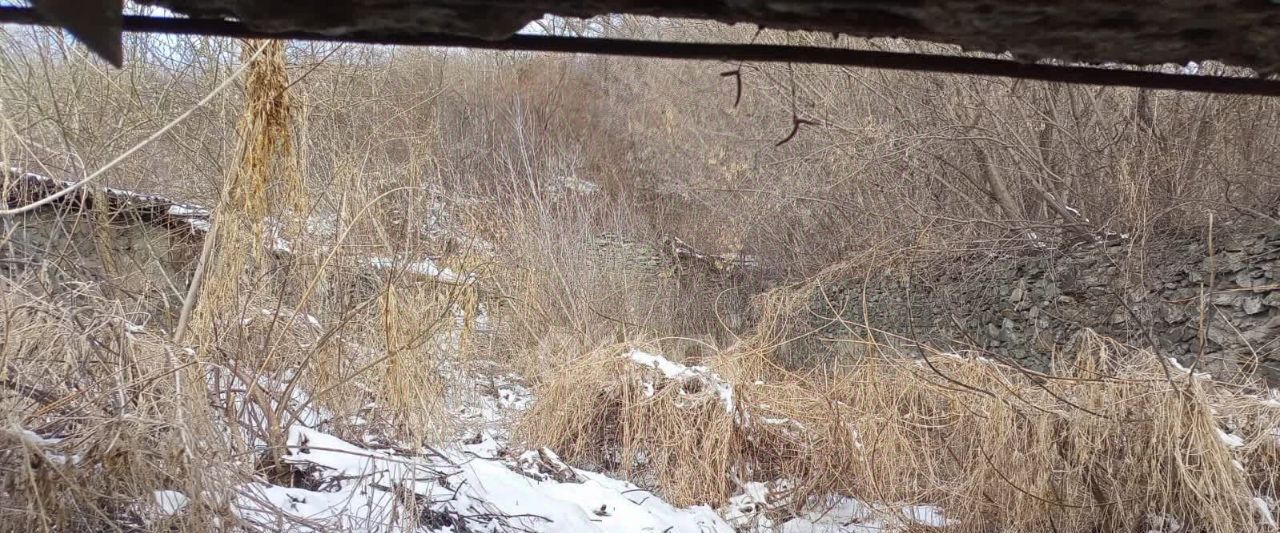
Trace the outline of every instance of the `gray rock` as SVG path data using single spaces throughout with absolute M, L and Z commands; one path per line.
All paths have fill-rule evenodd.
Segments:
M 1146 345 L 1148 328 L 1168 354 L 1198 354 L 1202 294 L 1207 295 L 1210 349 L 1244 361 L 1253 357 L 1246 346 L 1260 347 L 1260 366 L 1274 365 L 1274 375 L 1280 383 L 1280 343 L 1268 342 L 1280 335 L 1280 293 L 1276 280 L 1280 273 L 1280 246 L 1269 243 L 1280 238 L 1243 233 L 1230 245 L 1220 239 L 1212 276 L 1204 241 L 1200 238 L 1154 244 L 1144 254 L 1145 264 L 1130 264 L 1125 251 L 1087 245 L 1060 256 L 1010 258 L 967 270 L 963 260 L 940 269 L 935 261 L 911 271 L 911 306 L 906 305 L 906 290 L 887 278 L 868 287 L 869 320 L 879 327 L 909 337 L 911 331 L 940 337 L 923 339 L 943 345 L 965 338 L 1008 357 L 1025 357 L 1025 363 L 1041 371 L 1052 353 L 1084 326 L 1126 342 Z M 847 314 L 861 316 L 861 277 L 848 281 L 858 289 L 849 292 Z M 1228 360 L 1223 369 L 1236 364 Z M 1264 246 L 1267 253 L 1254 252 Z
M 1242 299 L 1242 310 L 1247 314 L 1252 315 L 1260 313 L 1266 309 L 1263 297 L 1257 296 L 1250 296 Z

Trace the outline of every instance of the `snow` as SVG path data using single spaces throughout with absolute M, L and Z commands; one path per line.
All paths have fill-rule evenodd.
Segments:
M 554 199 L 562 199 L 570 195 L 579 194 L 584 195 L 593 194 L 599 192 L 600 188 L 596 183 L 570 175 L 563 175 L 551 178 L 543 185 L 542 190 L 546 192 L 548 197 Z
M 793 518 L 782 524 L 780 531 L 786 533 L 880 533 L 899 530 L 896 524 L 887 523 L 876 516 L 876 511 L 856 499 L 846 498 L 837 501 L 829 507 L 817 512 L 805 513 L 805 516 Z
M 1252 497 L 1252 502 L 1263 524 L 1273 529 L 1279 527 L 1272 513 L 1271 507 L 1267 500 L 1260 497 Z
M 267 318 L 269 322 L 278 320 L 286 324 L 302 325 L 303 321 L 312 328 L 318 330 L 322 329 L 322 324 L 315 316 L 305 313 L 298 313 L 286 307 L 278 308 L 260 308 L 259 313 Z M 254 315 L 249 315 L 240 319 L 239 323 L 243 326 L 247 326 L 254 323 Z
M 447 398 L 451 410 L 455 412 L 458 420 L 462 424 L 463 435 L 474 436 L 478 434 L 492 438 L 504 439 L 505 427 L 514 416 L 527 409 L 533 398 L 532 392 L 520 383 L 517 376 L 504 372 L 495 372 L 485 377 L 482 387 L 465 387 L 456 385 L 452 387 Z M 442 370 L 442 377 L 449 383 L 459 384 L 474 381 L 474 377 L 450 364 L 444 364 Z
M 661 372 L 669 379 L 676 380 L 693 375 L 694 371 L 684 365 L 670 361 L 664 357 L 637 350 L 628 351 L 627 357 L 638 364 L 655 368 Z
M 1269 407 L 1280 407 L 1280 390 L 1269 388 L 1266 397 L 1260 400 L 1262 405 Z
M 1244 442 L 1243 438 L 1237 435 L 1227 433 L 1219 428 L 1215 428 L 1220 441 L 1230 448 L 1237 448 L 1243 446 Z
M 929 505 L 917 505 L 902 508 L 902 513 L 909 521 L 915 524 L 931 527 L 947 527 L 952 521 L 945 519 L 941 509 L 935 506 Z
M 1167 359 L 1171 367 L 1176 370 L 1185 374 L 1192 374 L 1192 370 L 1184 366 L 1172 357 L 1168 357 Z M 1209 379 L 1212 377 L 1209 373 L 1197 372 L 1192 375 L 1198 379 Z
M 188 504 L 189 500 L 183 493 L 170 490 L 156 490 L 153 494 L 154 501 L 158 509 L 162 515 L 166 516 L 174 514 L 180 511 Z
M 575 176 L 561 176 L 559 180 L 564 189 L 570 190 L 578 193 L 589 194 L 597 192 L 601 189 L 599 186 L 593 182 L 579 178 Z
M 207 208 L 195 205 L 174 203 L 168 206 L 167 213 L 171 216 L 187 223 L 195 233 L 206 233 L 211 230 L 211 211 Z
M 271 400 L 264 406 L 237 397 L 231 406 L 242 413 L 243 428 L 258 427 L 266 409 L 298 414 L 285 433 L 287 452 L 280 459 L 294 469 L 297 486 L 279 486 L 257 477 L 238 484 L 231 510 L 251 528 L 274 531 L 437 532 L 484 532 L 757 533 L 780 531 L 792 533 L 906 531 L 915 526 L 952 525 L 937 507 L 925 505 L 874 504 L 848 497 L 834 497 L 815 502 L 803 513 L 776 524 L 768 513 L 778 514 L 785 502 L 770 502 L 773 484 L 751 483 L 720 513 L 708 506 L 675 507 L 647 489 L 595 472 L 570 467 L 548 448 L 525 451 L 508 449 L 499 423 L 509 414 L 525 409 L 533 397 L 516 376 L 497 364 L 483 377 L 489 385 L 479 399 L 471 399 L 471 409 L 487 425 L 472 438 L 436 449 L 388 449 L 377 434 L 363 434 L 358 445 L 327 430 L 332 415 L 310 406 L 310 398 L 302 389 L 285 386 L 296 377 L 290 371 L 254 379 Z M 733 410 L 733 387 L 707 367 L 683 365 L 647 351 L 631 350 L 624 356 L 670 380 L 698 379 L 711 386 L 702 389 L 725 400 L 726 409 Z M 182 514 L 192 507 L 188 495 L 172 490 L 154 490 L 149 501 L 139 502 L 147 519 Z M 238 377 L 210 368 L 210 386 L 218 390 L 246 390 Z M 442 367 L 452 384 L 476 369 L 478 363 L 449 362 Z M 292 322 L 317 324 L 316 318 L 287 310 L 259 309 L 261 316 L 285 316 Z M 246 442 L 262 452 L 266 446 L 256 431 L 245 430 Z M 21 438 L 39 445 L 57 442 L 24 430 Z M 797 422 L 784 418 L 762 419 L 769 423 L 793 425 Z M 277 402 L 289 403 L 282 410 Z
M 325 492 L 283 487 L 256 482 L 244 486 L 235 508 L 242 519 L 261 525 L 291 524 L 293 530 L 338 529 L 348 531 L 446 531 L 463 530 L 426 526 L 414 518 L 430 514 L 423 508 L 406 514 L 406 494 L 436 513 L 449 514 L 469 531 L 507 531 L 518 528 L 539 532 L 616 532 L 627 533 L 690 532 L 733 533 L 733 529 L 709 507 L 676 508 L 632 484 L 587 471 L 573 470 L 580 482 L 562 482 L 551 479 L 535 479 L 520 472 L 511 461 L 478 456 L 476 446 L 417 457 L 400 457 L 379 450 L 360 447 L 323 432 L 296 425 L 289 430 L 288 442 L 291 452 L 284 460 L 294 465 L 319 468 L 319 478 L 332 484 Z
M 721 515 L 739 531 L 757 531 L 774 528 L 773 522 L 764 514 L 770 507 L 768 498 L 771 488 L 767 483 L 751 482 L 742 486 L 743 493 L 733 497 L 721 510 Z
M 981 355 L 975 351 L 965 351 L 963 352 L 937 352 L 938 355 L 959 361 L 974 361 L 980 363 L 994 366 L 997 365 L 996 361 Z M 919 364 L 923 364 L 922 360 Z
M 735 411 L 733 387 L 707 367 L 699 366 L 688 366 L 671 361 L 663 356 L 639 350 L 632 350 L 623 355 L 633 362 L 641 366 L 655 369 L 668 379 L 679 381 L 690 379 L 699 379 L 711 385 L 716 394 L 721 400 L 727 413 L 733 414 Z M 646 394 L 653 395 L 652 384 L 646 383 Z
M 289 452 L 280 458 L 303 480 L 295 486 L 278 486 L 259 478 L 239 485 L 232 507 L 239 518 L 264 530 L 386 532 L 499 532 L 514 531 L 583 533 L 606 532 L 635 533 L 736 533 L 710 506 L 676 508 L 653 494 L 630 483 L 568 466 L 551 450 L 544 448 L 523 452 L 507 449 L 501 420 L 527 406 L 532 394 L 512 375 L 494 368 L 484 377 L 490 385 L 479 398 L 462 398 L 470 407 L 465 412 L 479 415 L 484 428 L 472 437 L 443 447 L 410 451 L 388 449 L 377 435 L 365 433 L 358 444 L 325 430 L 331 415 L 301 412 L 298 421 L 289 426 L 284 439 Z M 164 513 L 181 512 L 187 502 L 181 492 L 157 491 L 154 504 Z M 479 364 L 447 363 L 442 370 L 456 384 Z M 264 377 L 259 380 L 260 388 L 276 398 L 292 376 L 285 372 L 276 383 Z M 297 388 L 291 390 L 289 411 L 297 412 L 310 403 L 308 396 Z M 245 422 L 251 422 L 260 408 L 254 403 L 240 401 L 235 407 L 246 412 Z M 230 383 L 212 384 L 224 389 L 244 389 L 233 376 Z M 256 449 L 265 450 L 262 439 L 245 434 Z
M 187 222 L 195 232 L 206 233 L 212 229 L 212 225 L 209 221 L 200 219 L 192 219 Z
M 946 519 L 941 509 L 931 505 L 901 505 L 873 504 L 849 497 L 835 496 L 813 501 L 797 517 L 784 510 L 789 505 L 784 496 L 780 501 L 772 501 L 771 494 L 786 494 L 790 487 L 785 481 L 771 484 L 751 482 L 743 485 L 743 493 L 730 499 L 729 503 L 721 509 L 722 516 L 739 531 L 745 533 L 881 533 L 910 531 L 917 526 L 939 528 L 957 525 L 958 521 Z M 784 521 L 776 522 L 769 514 L 788 516 Z
M 178 204 L 175 203 L 168 206 L 167 213 L 171 216 L 177 218 L 187 223 L 191 228 L 193 232 L 200 233 L 206 233 L 211 230 L 211 211 L 204 207 L 194 205 Z
M 406 262 L 394 258 L 374 257 L 368 260 L 371 266 L 378 268 L 403 268 L 407 272 L 435 279 L 447 283 L 466 283 L 472 281 L 474 277 L 472 274 L 460 275 L 447 268 L 440 267 L 426 257 L 416 261 Z
M 338 231 L 339 223 L 337 215 L 333 214 L 313 214 L 306 219 L 305 223 L 306 231 L 312 236 L 325 239 L 332 239 L 338 236 Z
M 60 439 L 44 437 L 34 432 L 24 428 L 18 428 L 17 434 L 19 438 L 28 444 L 36 447 L 51 446 L 60 442 Z
M 171 215 L 181 217 L 208 217 L 210 213 L 209 209 L 198 206 L 178 204 L 169 205 L 168 212 Z
M 142 194 L 136 192 L 108 187 L 103 187 L 99 190 L 117 201 L 130 204 L 173 204 L 171 200 L 162 196 Z M 8 173 L 20 180 L 35 181 L 45 184 L 51 185 L 59 190 L 68 188 L 76 185 L 78 181 L 62 180 L 24 171 L 16 167 L 9 167 Z M 180 207 L 175 204 L 170 209 L 174 207 Z M 207 218 L 207 209 L 204 214 Z

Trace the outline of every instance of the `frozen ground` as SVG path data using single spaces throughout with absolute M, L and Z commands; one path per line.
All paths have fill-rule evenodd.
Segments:
M 900 531 L 912 527 L 942 527 L 948 524 L 941 510 L 928 505 L 904 506 L 870 504 L 849 498 L 834 498 L 808 506 L 814 510 L 801 516 L 785 516 L 782 502 L 769 498 L 770 491 L 786 482 L 746 484 L 744 492 L 717 510 L 707 506 L 676 508 L 645 488 L 595 472 L 569 467 L 551 449 L 523 450 L 509 447 L 506 421 L 536 400 L 518 378 L 492 365 L 480 380 L 457 380 L 483 383 L 469 394 L 452 394 L 451 410 L 463 423 L 459 439 L 450 447 L 411 453 L 370 444 L 357 445 L 300 422 L 289 430 L 287 462 L 304 475 L 301 487 L 281 487 L 260 481 L 242 486 L 235 506 L 241 518 L 268 530 L 316 531 L 541 532 L 763 533 L 777 531 L 792 533 Z M 719 379 L 702 367 L 685 367 L 654 354 L 634 352 L 624 355 L 635 362 L 679 376 L 696 374 L 710 380 Z M 157 492 L 157 508 L 179 513 L 187 497 L 171 491 Z M 316 422 L 324 415 L 301 417 Z M 381 441 L 366 435 L 366 444 Z

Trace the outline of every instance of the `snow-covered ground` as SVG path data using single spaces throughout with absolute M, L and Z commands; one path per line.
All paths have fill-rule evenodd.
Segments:
M 676 508 L 651 491 L 601 473 L 569 467 L 550 449 L 525 450 L 508 443 L 507 423 L 535 400 L 517 376 L 504 372 L 500 364 L 470 364 L 471 371 L 484 370 L 482 378 L 461 376 L 461 368 L 445 368 L 453 383 L 484 383 L 471 394 L 450 393 L 450 413 L 463 421 L 457 440 L 445 446 L 408 451 L 402 446 L 390 447 L 381 435 L 364 434 L 358 443 L 343 439 L 326 430 L 334 417 L 313 406 L 304 392 L 292 390 L 289 401 L 299 415 L 287 432 L 287 453 L 282 460 L 294 470 L 293 486 L 273 485 L 263 478 L 238 486 L 233 508 L 241 520 L 267 531 L 439 532 L 708 533 L 870 533 L 950 525 L 940 509 L 925 505 L 881 505 L 840 497 L 812 503 L 799 517 L 788 514 L 786 481 L 744 484 L 744 492 L 717 509 L 707 506 Z M 697 378 L 718 384 L 719 378 L 705 367 L 688 367 L 648 352 L 630 351 L 622 356 L 671 378 Z M 182 512 L 189 502 L 187 494 L 171 490 L 156 491 L 152 511 L 163 516 Z M 267 382 L 261 382 L 264 391 L 285 392 Z M 238 407 L 253 412 L 255 405 L 242 403 Z
M 389 446 L 384 438 L 371 430 L 360 437 L 361 443 L 345 440 L 326 430 L 335 417 L 311 403 L 306 393 L 295 389 L 288 392 L 289 412 L 299 413 L 287 432 L 287 453 L 281 458 L 294 472 L 291 486 L 274 485 L 263 477 L 239 486 L 232 508 L 241 520 L 265 531 L 451 532 L 669 532 L 733 533 L 735 529 L 710 506 L 676 508 L 646 489 L 599 473 L 571 468 L 549 449 L 527 450 L 509 448 L 506 430 L 508 420 L 533 400 L 514 375 L 497 373 L 496 366 L 475 395 L 450 394 L 453 414 L 463 419 L 462 438 L 442 447 L 408 451 L 406 446 Z M 181 513 L 189 503 L 189 495 L 173 490 L 156 490 L 150 511 L 163 516 Z M 256 403 L 236 402 L 247 422 L 261 419 Z M 284 388 L 262 379 L 258 385 L 274 397 L 287 393 Z M 257 448 L 264 449 L 262 439 L 246 434 Z M 456 379 L 454 383 L 475 383 L 477 379 Z
M 287 488 L 260 483 L 244 486 L 236 507 L 242 518 L 271 529 L 364 531 L 497 532 L 513 531 L 630 532 L 733 532 L 732 527 L 709 507 L 675 508 L 652 494 L 629 483 L 588 471 L 568 469 L 569 475 L 535 451 L 515 457 L 501 455 L 498 445 L 490 438 L 444 451 L 416 456 L 398 455 L 390 451 L 361 447 L 316 430 L 295 426 L 290 432 L 288 462 L 312 473 L 315 488 Z
M 951 525 L 939 508 L 925 505 L 883 505 L 836 497 L 806 507 L 814 510 L 792 517 L 783 510 L 789 502 L 772 499 L 770 493 L 785 494 L 785 482 L 745 484 L 745 491 L 717 509 L 706 506 L 676 508 L 652 492 L 628 482 L 566 465 L 552 450 L 511 448 L 506 432 L 507 422 L 535 400 L 516 376 L 504 372 L 496 364 L 486 370 L 485 385 L 472 394 L 451 394 L 451 413 L 462 420 L 461 437 L 450 446 L 411 453 L 377 444 L 385 441 L 369 434 L 357 445 L 321 430 L 328 418 L 322 412 L 304 416 L 288 430 L 286 462 L 303 475 L 301 486 L 285 487 L 258 481 L 241 486 L 235 508 L 242 519 L 269 530 L 310 531 L 525 532 L 748 533 L 784 532 L 795 533 L 880 532 Z M 698 377 L 716 384 L 720 379 L 705 367 L 687 367 L 648 352 L 631 351 L 622 355 L 636 364 L 651 367 L 670 378 Z M 173 491 L 157 491 L 156 507 L 167 513 L 180 512 L 188 497 Z M 305 394 L 297 393 L 292 402 L 308 403 Z M 478 380 L 454 379 L 454 383 Z
M 771 518 L 775 510 L 790 502 L 773 500 L 769 495 L 777 489 L 786 489 L 786 483 L 769 484 L 754 482 L 745 484 L 743 494 L 733 497 L 721 510 L 722 515 L 738 532 L 761 533 L 882 533 L 908 530 L 913 527 L 942 528 L 956 523 L 946 519 L 942 510 L 931 505 L 886 505 L 866 503 L 850 497 L 830 497 L 823 501 L 812 502 L 801 515 L 777 520 Z

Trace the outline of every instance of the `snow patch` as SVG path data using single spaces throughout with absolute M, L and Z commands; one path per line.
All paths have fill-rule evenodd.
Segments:
M 910 521 L 915 524 L 931 527 L 947 527 L 953 522 L 945 518 L 941 509 L 935 506 L 929 505 L 918 505 L 905 507 L 901 509 L 902 514 Z
M 883 533 L 911 531 L 919 526 L 941 528 L 957 525 L 958 521 L 945 518 L 944 512 L 938 507 L 930 505 L 898 505 L 876 504 L 845 496 L 833 496 L 811 501 L 804 511 L 795 516 L 786 510 L 791 504 L 785 499 L 791 485 L 783 480 L 772 483 L 749 482 L 742 485 L 743 493 L 732 498 L 721 510 L 723 517 L 741 533 Z M 775 520 L 771 515 L 786 517 Z
M 185 508 L 189 501 L 186 495 L 178 491 L 166 490 L 157 490 L 153 492 L 153 500 L 160 513 L 164 516 L 172 515 L 180 511 Z
M 358 446 L 316 430 L 295 425 L 289 432 L 290 453 L 285 459 L 292 464 L 317 469 L 324 491 L 275 486 L 257 482 L 244 487 L 235 507 L 242 519 L 261 525 L 289 524 L 295 530 L 314 530 L 320 527 L 349 531 L 409 531 L 418 530 L 439 531 L 447 523 L 466 531 L 607 532 L 636 533 L 669 531 L 680 532 L 734 533 L 732 528 L 709 507 L 676 508 L 632 484 L 591 472 L 571 469 L 575 482 L 538 479 L 522 474 L 513 462 L 479 458 L 457 450 L 408 458 Z M 411 501 L 420 507 L 406 513 Z
M 179 204 L 171 204 L 168 209 L 168 213 L 171 215 L 181 217 L 208 217 L 211 212 L 207 209 L 199 206 Z
M 671 361 L 663 356 L 639 350 L 631 350 L 624 356 L 638 365 L 655 369 L 668 379 L 678 381 L 689 379 L 695 379 L 702 380 L 713 388 L 716 394 L 721 400 L 727 413 L 733 414 L 735 410 L 733 389 L 732 385 L 726 382 L 712 370 L 703 366 L 688 366 Z M 653 393 L 653 385 L 646 383 L 646 392 L 650 397 Z
M 441 281 L 447 283 L 467 283 L 474 280 L 474 274 L 460 275 L 447 268 L 440 267 L 426 257 L 416 261 L 404 261 L 393 258 L 375 257 L 368 260 L 371 266 L 384 269 L 393 268 L 402 268 L 407 272 Z
M 1192 374 L 1194 378 L 1201 379 L 1209 379 L 1212 377 L 1210 374 L 1202 372 L 1196 372 L 1193 374 L 1191 369 L 1184 366 L 1172 357 L 1168 357 L 1167 359 L 1171 367 L 1176 370 L 1185 374 Z
M 1245 444 L 1243 438 L 1237 435 L 1231 434 L 1228 433 L 1219 428 L 1215 428 L 1220 441 L 1228 447 L 1231 448 L 1236 448 L 1241 447 Z
M 1253 497 L 1252 502 L 1262 523 L 1267 526 L 1273 529 L 1279 527 L 1272 512 L 1271 506 L 1268 501 L 1260 497 Z

